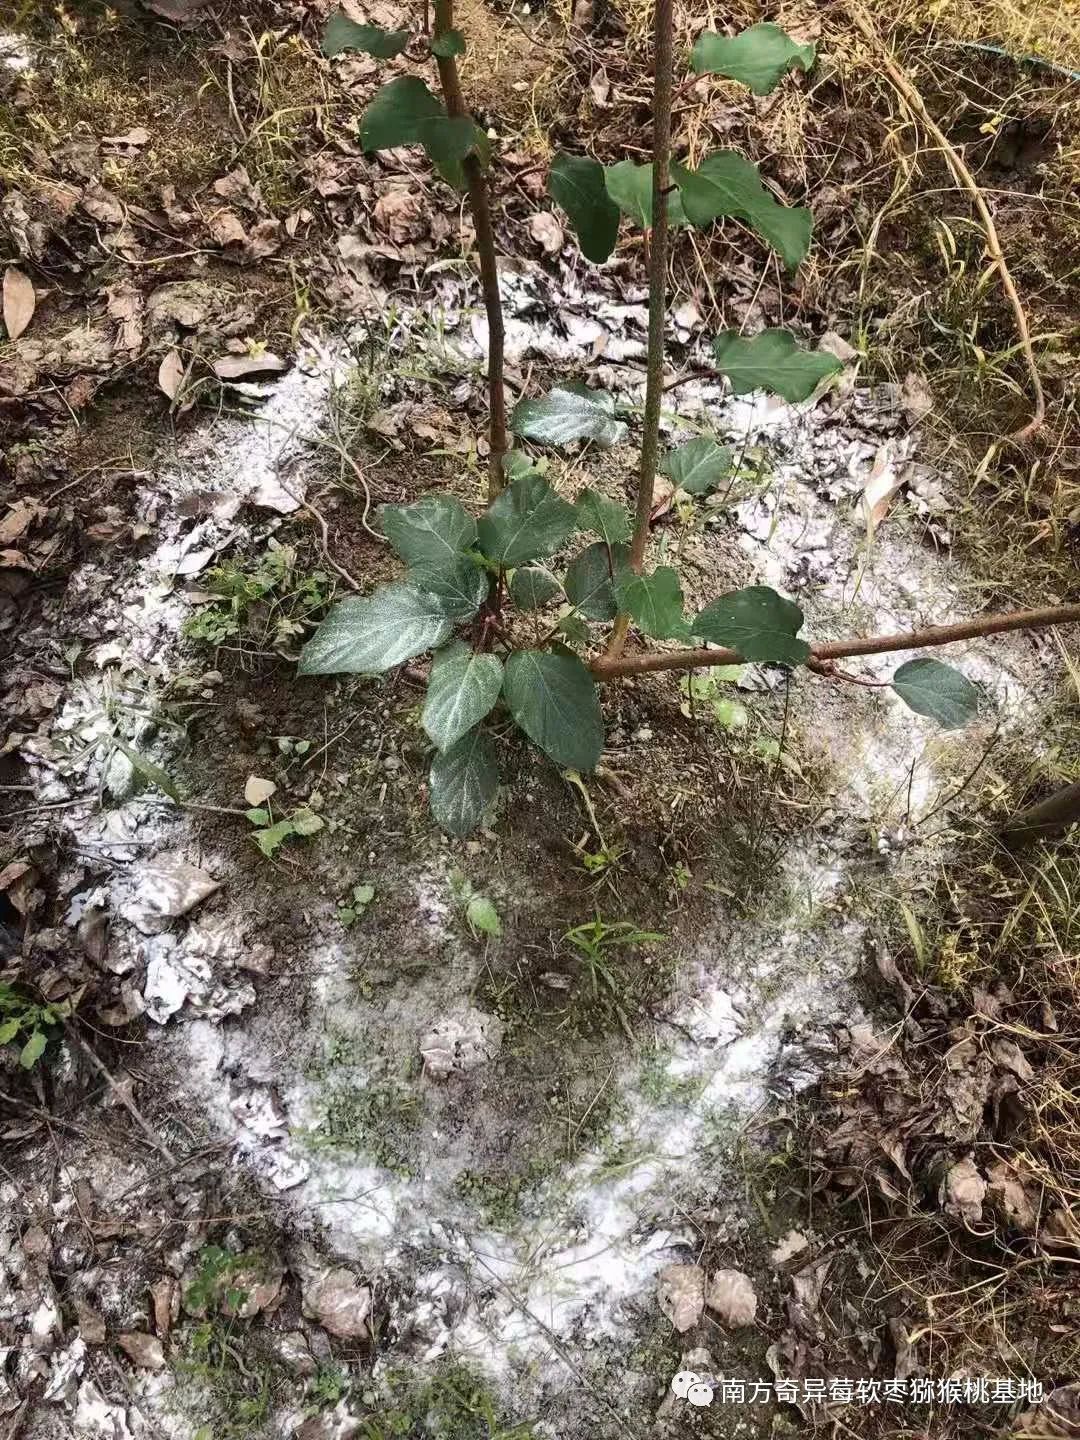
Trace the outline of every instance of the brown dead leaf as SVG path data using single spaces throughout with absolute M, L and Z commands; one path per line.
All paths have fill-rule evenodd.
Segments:
M 125 207 L 119 198 L 99 185 L 94 184 L 87 187 L 83 194 L 81 202 L 82 208 L 93 218 L 104 224 L 115 225 L 123 224 L 125 217 Z
M 424 218 L 424 210 L 419 197 L 402 188 L 391 188 L 376 201 L 373 214 L 376 226 L 389 236 L 394 243 L 401 245 L 423 238 L 428 231 Z
M 264 379 L 280 374 L 286 369 L 286 362 L 271 351 L 258 354 L 228 355 L 215 360 L 213 367 L 218 378 L 224 381 L 238 381 Z
M 233 245 L 244 245 L 248 237 L 243 224 L 236 212 L 227 208 L 221 208 L 211 213 L 207 220 L 207 229 L 213 242 L 224 248 Z
M 103 146 L 126 149 L 138 149 L 147 144 L 150 138 L 150 132 L 143 126 L 136 126 L 124 134 L 110 137 L 103 137 L 101 142 Z
M 142 0 L 145 7 L 154 13 L 176 24 L 181 24 L 207 5 L 210 0 Z
M 860 497 L 860 507 L 868 535 L 872 536 L 884 518 L 894 498 L 903 485 L 903 477 L 896 464 L 890 448 L 887 444 L 878 448 L 871 470 Z
M 900 394 L 900 404 L 906 419 L 911 424 L 916 424 L 934 409 L 934 397 L 924 377 L 913 371 L 907 374 L 902 384 Z
M 23 497 L 14 502 L 0 521 L 0 546 L 9 546 L 22 537 L 35 521 L 43 517 L 47 512 L 47 507 L 32 498 Z
M 168 352 L 162 360 L 158 368 L 157 382 L 160 389 L 171 401 L 175 402 L 180 391 L 185 371 L 184 363 L 178 351 L 174 349 Z
M 946 1213 L 968 1224 L 978 1224 L 982 1218 L 982 1203 L 986 1195 L 987 1185 L 972 1159 L 968 1156 L 950 1166 L 939 1189 L 939 1201 Z
M 26 330 L 33 316 L 36 306 L 36 298 L 33 283 L 23 270 L 10 265 L 5 271 L 3 283 L 3 320 L 10 340 L 15 340 Z

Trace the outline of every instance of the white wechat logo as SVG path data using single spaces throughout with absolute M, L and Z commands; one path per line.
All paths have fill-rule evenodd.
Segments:
M 671 1382 L 671 1389 L 678 1398 L 685 1399 L 691 1404 L 700 1407 L 708 1406 L 714 1398 L 714 1391 L 708 1380 L 695 1372 L 681 1371 L 674 1376 Z

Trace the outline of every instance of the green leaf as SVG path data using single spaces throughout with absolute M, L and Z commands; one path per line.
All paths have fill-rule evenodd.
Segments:
M 592 390 L 578 382 L 564 382 L 554 387 L 547 396 L 537 400 L 522 399 L 515 407 L 511 417 L 511 430 L 520 436 L 540 444 L 563 445 L 579 439 L 592 440 L 606 449 L 626 437 L 627 425 L 615 418 L 615 402 L 612 396 L 603 391 Z
M 525 476 L 540 473 L 540 467 L 528 455 L 521 451 L 512 450 L 503 455 L 502 466 L 504 474 L 508 482 Z
M 613 251 L 618 236 L 619 208 L 607 192 L 604 167 L 594 159 L 566 154 L 557 154 L 551 164 L 548 183 L 549 192 L 558 204 L 565 210 L 578 237 L 583 254 L 594 263 L 604 263 Z
M 631 536 L 631 523 L 629 514 L 625 506 L 600 494 L 591 488 L 587 488 L 579 494 L 576 504 L 579 529 L 597 533 L 609 544 L 628 541 Z
M 380 507 L 379 516 L 384 533 L 398 555 L 409 566 L 422 564 L 438 566 L 456 560 L 476 542 L 476 522 L 454 498 L 429 496 L 411 505 L 384 505 Z
M 564 500 L 538 475 L 527 475 L 513 481 L 491 504 L 478 525 L 479 541 L 485 556 L 502 566 L 510 567 L 553 553 L 576 527 L 577 513 L 574 507 Z
M 747 661 L 783 663 L 792 667 L 804 663 L 810 654 L 810 646 L 796 635 L 803 622 L 803 613 L 797 605 L 766 586 L 751 586 L 722 596 L 707 607 L 692 625 L 693 633 L 710 642 L 735 649 Z
M 261 807 L 253 807 L 244 812 L 246 818 L 254 825 L 261 827 L 268 826 L 271 822 L 271 814 L 268 809 Z
M 636 165 L 632 160 L 625 160 L 612 166 L 605 167 L 604 177 L 607 193 L 623 213 L 644 229 L 651 229 L 653 221 L 652 206 L 652 164 Z M 668 222 L 672 225 L 684 225 L 688 223 L 679 193 L 672 191 L 667 196 Z
M 587 622 L 574 610 L 561 617 L 556 627 L 557 633 L 565 637 L 570 645 L 578 645 L 584 647 L 589 644 L 591 637 Z
M 378 59 L 393 58 L 405 49 L 410 39 L 410 32 L 406 30 L 389 31 L 377 26 L 357 23 L 339 11 L 330 20 L 325 30 L 322 45 L 323 53 L 329 58 L 347 50 L 361 51 Z
M 933 658 L 923 657 L 906 662 L 895 671 L 891 686 L 909 708 L 919 714 L 935 720 L 945 729 L 960 729 L 976 717 L 981 707 L 983 698 L 979 689 L 958 670 Z
M 417 137 L 442 177 L 457 190 L 464 190 L 468 187 L 462 163 L 469 154 L 477 154 L 482 166 L 486 167 L 490 158 L 490 141 L 485 133 L 470 116 L 449 116 L 444 113 L 419 121 Z
M 351 596 L 335 604 L 301 652 L 298 675 L 345 673 L 379 674 L 425 651 L 437 648 L 450 636 L 453 622 L 445 616 L 443 599 L 402 582 L 381 587 L 368 597 Z
M 466 920 L 474 932 L 479 932 L 498 939 L 502 934 L 501 920 L 493 903 L 486 896 L 475 895 L 468 902 L 466 908 Z
M 437 823 L 450 834 L 463 837 L 478 825 L 491 804 L 498 788 L 499 776 L 494 746 L 478 727 L 465 735 L 446 751 L 436 754 L 431 765 L 429 783 L 431 808 Z
M 733 391 L 737 396 L 760 388 L 778 394 L 791 403 L 803 401 L 811 395 L 821 380 L 843 368 L 841 362 L 825 352 L 812 352 L 798 346 L 792 333 L 783 329 L 768 329 L 747 340 L 732 330 L 722 332 L 713 342 L 714 361 L 718 370 L 731 381 Z
M 283 842 L 295 833 L 293 822 L 289 819 L 285 819 L 265 829 L 255 833 L 250 837 L 267 858 L 271 858 Z
M 17 1035 L 21 1027 L 21 1020 L 18 1016 L 4 1022 L 0 1027 L 0 1045 L 4 1045 L 10 1043 Z
M 707 156 L 695 172 L 675 163 L 671 165 L 672 178 L 679 187 L 687 219 L 696 226 L 706 226 L 718 217 L 728 216 L 744 220 L 779 253 L 789 269 L 794 269 L 805 257 L 809 248 L 812 226 L 811 212 L 807 208 L 783 206 L 763 185 L 757 167 L 735 151 L 718 151 Z
M 466 44 L 463 33 L 456 29 L 449 29 L 440 34 L 433 37 L 430 43 L 431 53 L 440 58 L 452 58 L 465 54 Z
M 450 562 L 442 564 L 425 563 L 409 568 L 408 581 L 418 589 L 434 597 L 439 603 L 440 612 L 449 619 L 459 622 L 472 618 L 477 612 L 487 595 L 490 587 L 490 577 L 485 569 L 469 555 L 462 555 Z
M 38 1061 L 45 1051 L 47 1043 L 47 1035 L 42 1031 L 36 1028 L 26 1042 L 21 1051 L 19 1057 L 20 1066 L 25 1069 L 30 1069 Z
M 509 593 L 514 604 L 523 611 L 534 611 L 540 609 L 562 592 L 562 586 L 558 579 L 548 570 L 539 566 L 527 566 L 514 570 L 509 583 Z
M 711 73 L 719 74 L 748 86 L 753 93 L 760 96 L 769 94 L 789 70 L 796 67 L 808 73 L 817 58 L 815 44 L 797 45 L 780 27 L 770 23 L 755 24 L 731 39 L 712 32 L 705 32 L 698 37 L 691 54 L 691 67 L 696 74 Z
M 322 830 L 326 824 L 323 818 L 308 808 L 299 808 L 291 814 L 290 821 L 294 833 L 303 837 L 308 837 Z
M 375 897 L 376 891 L 374 885 L 367 883 L 353 886 L 352 894 L 355 905 L 361 909 L 367 906 Z
M 119 738 L 114 736 L 113 743 L 128 760 L 137 774 L 160 789 L 174 801 L 181 803 L 182 797 L 175 783 L 168 773 L 135 750 Z
M 564 583 L 567 597 L 582 615 L 591 620 L 600 621 L 613 619 L 618 612 L 612 580 L 613 571 L 626 564 L 629 552 L 625 545 L 619 545 L 610 550 L 605 542 L 597 542 L 588 546 L 573 559 L 568 568 Z
M 423 728 L 440 751 L 447 750 L 489 713 L 499 698 L 502 684 L 502 663 L 496 655 L 475 653 L 465 644 L 456 641 L 437 653 L 432 665 L 422 717 Z
M 628 568 L 621 570 L 615 579 L 615 593 L 620 609 L 629 614 L 644 633 L 658 639 L 689 639 L 691 633 L 683 614 L 683 598 L 677 570 L 664 565 L 648 575 L 638 575 Z
M 438 118 L 447 118 L 445 109 L 441 102 L 418 77 L 407 75 L 395 78 L 378 91 L 361 119 L 360 136 L 362 146 L 365 151 L 388 149 L 403 145 L 423 143 L 422 126 Z
M 732 452 L 730 447 L 720 445 L 710 437 L 697 437 L 666 454 L 660 465 L 660 471 L 671 479 L 676 486 L 689 494 L 707 494 L 731 473 Z
M 575 655 L 525 650 L 512 653 L 505 667 L 503 690 L 510 712 L 518 725 L 538 747 L 559 764 L 580 771 L 592 771 L 603 750 L 603 729 L 596 686 L 590 672 Z

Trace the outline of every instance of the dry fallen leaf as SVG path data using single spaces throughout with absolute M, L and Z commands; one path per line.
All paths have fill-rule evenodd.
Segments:
M 162 360 L 158 370 L 157 381 L 159 387 L 171 401 L 175 401 L 179 393 L 184 374 L 184 363 L 178 351 L 174 349 L 168 352 Z
M 282 373 L 286 367 L 285 361 L 271 352 L 265 352 L 261 354 L 227 355 L 214 362 L 214 371 L 218 378 L 225 381 L 264 379 Z
M 275 783 L 267 779 L 251 775 L 245 784 L 244 797 L 249 806 L 256 807 L 260 806 L 276 793 L 277 787 Z
M 3 283 L 3 319 L 10 340 L 15 340 L 25 331 L 33 316 L 37 304 L 33 284 L 24 271 L 10 265 L 5 272 Z

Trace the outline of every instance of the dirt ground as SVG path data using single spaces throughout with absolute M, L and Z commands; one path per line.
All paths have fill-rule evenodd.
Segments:
M 1080 773 L 1075 630 L 974 641 L 956 658 L 988 699 L 976 725 L 943 733 L 885 692 L 886 660 L 860 662 L 858 686 L 751 665 L 719 678 L 652 675 L 606 687 L 604 759 L 593 776 L 565 774 L 501 732 L 504 780 L 491 824 L 464 842 L 440 834 L 427 809 L 428 746 L 414 677 L 296 679 L 298 649 L 335 598 L 396 575 L 376 507 L 436 492 L 483 503 L 485 332 L 461 203 L 416 152 L 364 156 L 355 126 L 382 73 L 367 57 L 320 58 L 325 4 L 25 5 L 0 26 L 0 221 L 7 338 L 0 342 L 0 1023 L 0 1433 L 4 1440 L 472 1437 L 1080 1435 L 1080 854 L 1075 833 L 1014 855 L 997 838 L 1005 817 Z M 666 440 L 713 432 L 738 450 L 733 484 L 706 501 L 666 496 L 653 529 L 653 557 L 678 564 L 689 602 L 757 581 L 795 596 L 818 640 L 1078 598 L 1077 433 L 1080 12 L 940 1 L 870 16 L 987 197 L 1031 329 L 1047 413 L 1034 437 L 1007 440 L 1032 415 L 1033 387 L 977 215 L 844 7 L 678 9 L 680 55 L 699 31 L 775 18 L 819 46 L 818 66 L 757 101 L 717 78 L 685 86 L 675 110 L 682 153 L 744 149 L 785 199 L 814 208 L 815 250 L 794 278 L 734 224 L 679 239 L 672 254 Z M 546 163 L 567 142 L 609 162 L 650 148 L 648 6 L 524 6 L 461 5 L 467 98 L 489 129 L 512 395 L 573 375 L 616 393 L 637 434 L 644 391 L 646 292 L 641 237 L 625 231 L 608 265 L 588 266 L 545 194 Z M 731 394 L 707 364 L 717 329 L 784 323 L 845 360 L 839 379 L 805 405 Z M 634 439 L 549 461 L 560 492 L 632 493 Z M 715 1377 L 713 1403 L 695 1407 L 670 1388 L 679 1372 Z M 381 0 L 354 14 L 391 27 L 409 17 Z

